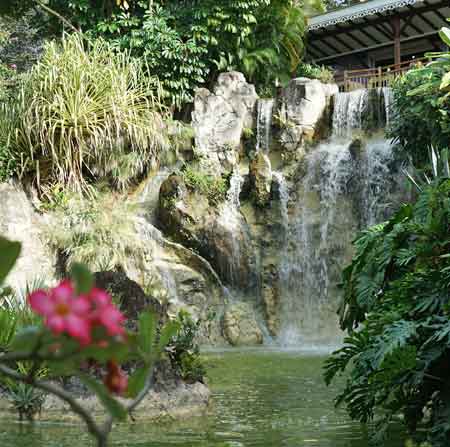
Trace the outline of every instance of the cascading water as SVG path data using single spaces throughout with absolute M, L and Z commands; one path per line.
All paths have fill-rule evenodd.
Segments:
M 346 93 L 340 93 L 335 95 L 334 100 L 333 129 L 333 135 L 336 137 L 350 138 L 355 130 L 361 130 L 363 127 L 363 118 L 364 114 L 367 110 L 369 102 L 369 95 L 367 90 L 362 89 Z
M 386 203 L 392 184 L 392 176 L 390 166 L 392 159 L 391 145 L 385 138 L 376 136 L 368 137 L 367 141 L 352 140 L 352 136 L 361 134 L 365 125 L 364 121 L 369 107 L 369 93 L 366 89 L 349 93 L 340 93 L 335 96 L 335 106 L 333 120 L 333 134 L 331 138 L 310 151 L 306 158 L 306 173 L 297 189 L 297 200 L 290 214 L 288 229 L 288 247 L 279 266 L 281 301 L 279 343 L 285 346 L 311 346 L 336 345 L 340 343 L 341 336 L 336 315 L 340 294 L 338 287 L 341 279 L 342 267 L 350 261 L 352 254 L 352 241 L 359 229 L 375 223 L 385 218 Z
M 239 282 L 239 269 L 241 257 L 239 240 L 236 237 L 240 230 L 242 225 L 240 213 L 240 195 L 244 179 L 239 172 L 238 168 L 236 168 L 231 176 L 229 189 L 227 193 L 227 198 L 221 209 L 218 223 L 225 229 L 227 233 L 226 237 L 231 241 L 231 256 L 223 267 L 221 268 L 228 271 L 224 272 L 225 277 L 229 278 L 232 286 L 233 286 Z
M 256 149 L 257 151 L 261 150 L 265 152 L 269 152 L 270 142 L 270 138 L 272 123 L 272 116 L 274 104 L 274 99 L 259 99 L 257 103 L 257 134 Z

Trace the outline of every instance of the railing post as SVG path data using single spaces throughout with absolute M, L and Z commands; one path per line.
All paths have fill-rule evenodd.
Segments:
M 382 84 L 383 81 L 382 80 L 382 69 L 379 65 L 378 70 L 378 85 L 376 86 L 380 87 L 384 86 Z
M 348 90 L 348 75 L 347 70 L 344 70 L 344 91 L 347 92 Z

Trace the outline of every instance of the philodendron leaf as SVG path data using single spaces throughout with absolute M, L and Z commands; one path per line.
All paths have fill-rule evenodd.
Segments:
M 0 236 L 0 285 L 2 284 L 14 266 L 20 254 L 21 250 L 21 244 L 18 242 L 13 242 L 6 239 Z
M 137 337 L 138 347 L 141 352 L 147 360 L 151 355 L 155 344 L 157 328 L 157 318 L 155 314 L 149 311 L 145 311 L 140 314 L 139 319 L 138 333 Z
M 81 380 L 90 390 L 94 392 L 107 410 L 114 419 L 122 421 L 126 419 L 127 415 L 127 411 L 120 402 L 113 398 L 105 386 L 88 376 L 84 374 L 80 374 L 79 376 Z
M 76 263 L 72 265 L 70 275 L 75 285 L 76 292 L 79 294 L 86 294 L 91 290 L 94 285 L 94 278 L 92 274 L 86 266 L 82 264 Z
M 135 398 L 145 386 L 147 378 L 151 371 L 152 365 L 148 364 L 139 368 L 137 368 L 135 372 L 129 377 L 127 393 L 127 396 L 131 398 Z

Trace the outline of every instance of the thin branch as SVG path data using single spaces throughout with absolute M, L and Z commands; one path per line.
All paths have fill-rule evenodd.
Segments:
M 106 442 L 109 432 L 104 432 L 97 424 L 93 417 L 88 413 L 84 407 L 79 404 L 73 396 L 62 388 L 54 384 L 44 381 L 31 379 L 27 376 L 23 375 L 4 365 L 0 364 L 0 372 L 9 377 L 15 380 L 25 383 L 54 395 L 58 397 L 70 405 L 71 409 L 85 421 L 89 431 L 97 440 L 99 446 L 106 446 Z
M 131 414 L 142 401 L 148 393 L 152 387 L 154 383 L 153 376 L 153 368 L 150 368 L 149 374 L 148 375 L 146 379 L 146 382 L 144 387 L 136 397 L 126 408 L 131 417 Z
M 66 25 L 75 32 L 80 32 L 80 30 L 75 27 L 71 22 L 59 13 L 41 2 L 41 0 L 34 0 L 37 4 L 37 5 L 50 14 L 56 17 L 63 23 Z

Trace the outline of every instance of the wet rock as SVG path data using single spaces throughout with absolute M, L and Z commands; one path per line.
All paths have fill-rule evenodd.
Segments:
M 303 141 L 312 142 L 322 137 L 324 132 L 328 126 L 329 122 L 332 98 L 334 94 L 338 92 L 338 87 L 333 84 L 324 84 L 319 81 L 306 78 L 296 78 L 291 81 L 281 94 L 280 127 L 279 141 L 284 148 L 289 151 L 296 151 L 303 147 Z
M 271 196 L 272 173 L 271 164 L 267 155 L 260 151 L 256 153 L 256 155 L 250 165 L 250 179 L 256 201 L 259 206 L 266 206 Z
M 213 94 L 205 88 L 197 90 L 194 102 L 194 111 L 192 115 L 192 125 L 195 131 L 195 150 L 201 161 L 201 167 L 206 171 L 216 174 L 217 172 L 230 171 L 238 163 L 241 138 L 244 128 L 252 128 L 253 112 L 257 98 L 254 86 L 247 83 L 243 74 L 238 72 L 230 72 L 220 74 Z
M 263 340 L 263 336 L 256 320 L 255 314 L 251 306 L 246 303 L 238 303 L 230 306 L 224 315 L 223 324 L 224 335 L 231 344 L 235 346 L 249 346 L 262 344 Z
M 172 174 L 161 186 L 159 204 L 159 225 L 162 231 L 173 240 L 195 251 L 212 264 L 214 269 L 225 283 L 244 288 L 252 287 L 254 280 L 254 256 L 250 239 L 247 231 L 248 227 L 242 214 L 228 203 L 222 203 L 211 207 L 207 197 L 197 191 L 189 190 L 184 183 L 181 177 Z
M 45 242 L 42 231 L 43 217 L 37 213 L 22 187 L 18 184 L 4 183 L 0 185 L 0 235 L 22 243 L 21 255 L 16 265 L 6 280 L 7 284 L 15 289 L 24 289 L 27 283 L 40 280 L 49 285 L 55 281 L 55 271 L 56 257 L 54 253 Z

